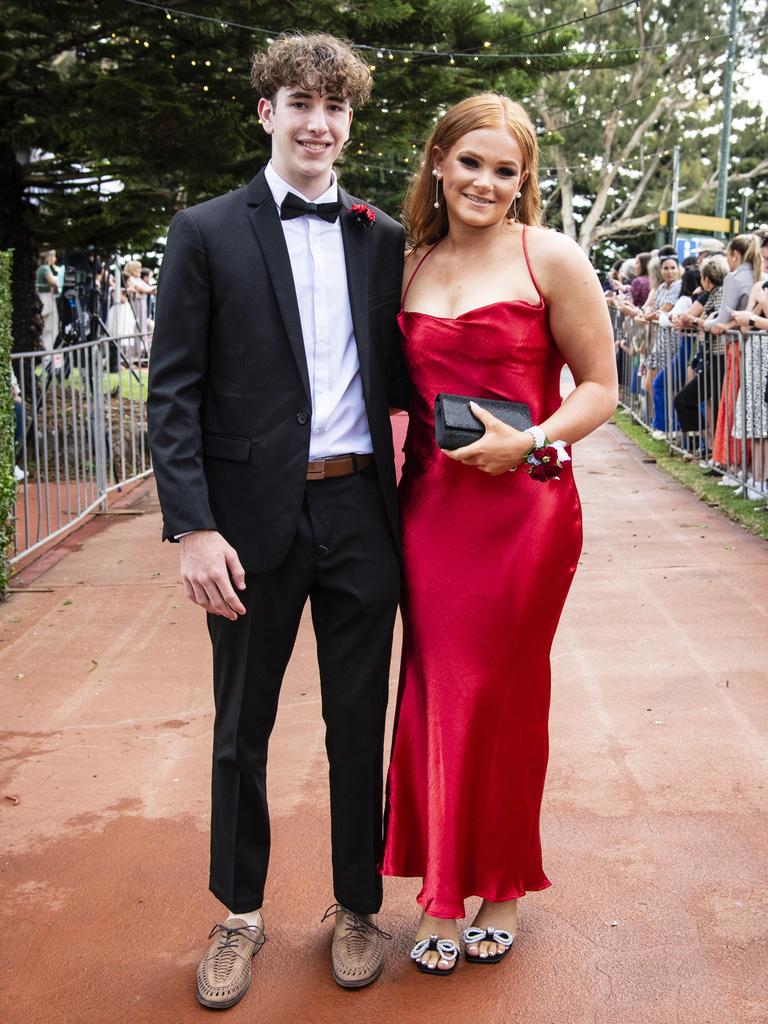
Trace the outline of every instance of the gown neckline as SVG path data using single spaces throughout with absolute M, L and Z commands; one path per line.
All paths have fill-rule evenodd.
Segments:
M 492 308 L 496 306 L 510 306 L 518 304 L 526 306 L 532 309 L 539 310 L 545 308 L 544 298 L 540 296 L 539 301 L 535 303 L 522 299 L 509 299 L 499 300 L 466 310 L 454 317 L 441 316 L 429 313 L 423 311 L 401 308 L 400 314 L 424 316 L 431 319 L 452 322 L 458 321 L 472 314 L 484 311 Z
M 521 234 L 522 249 L 525 261 L 531 280 L 538 295 L 538 302 L 534 303 L 524 299 L 509 299 L 497 300 L 465 311 L 454 317 L 444 317 L 416 310 L 405 310 L 404 305 L 413 280 L 426 259 L 433 253 L 440 243 L 441 239 L 429 248 L 420 259 L 409 279 L 402 296 L 400 314 L 407 314 L 425 316 L 431 319 L 446 322 L 457 322 L 470 315 L 499 306 L 520 304 L 536 311 L 546 309 L 546 304 L 529 259 L 526 237 L 527 225 L 523 224 Z

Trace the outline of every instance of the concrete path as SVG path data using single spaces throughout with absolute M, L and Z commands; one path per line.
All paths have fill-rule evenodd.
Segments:
M 317 921 L 330 901 L 326 773 L 312 635 L 305 621 L 286 683 L 270 760 L 270 792 L 274 817 L 273 868 L 264 913 L 270 940 L 256 961 L 252 991 L 225 1019 L 230 1022 L 346 1024 L 383 1020 L 502 1024 L 764 1024 L 768 1017 L 768 866 L 765 811 L 768 780 L 768 546 L 734 527 L 655 469 L 615 428 L 605 427 L 577 449 L 577 470 L 585 511 L 586 542 L 582 562 L 559 632 L 553 659 L 552 755 L 543 815 L 545 864 L 554 888 L 525 898 L 518 943 L 504 966 L 480 972 L 466 965 L 441 982 L 418 975 L 407 961 L 415 917 L 415 880 L 387 880 L 382 926 L 394 933 L 381 981 L 361 992 L 342 992 L 329 977 L 329 928 Z M 25 570 L 16 584 L 30 587 L 0 606 L 0 676 L 4 727 L 0 781 L 2 1024 L 178 1024 L 212 1019 L 194 1000 L 194 972 L 219 906 L 206 890 L 210 729 L 209 649 L 201 613 L 186 601 L 178 579 L 176 549 L 159 543 L 159 511 L 150 482 L 135 492 L 134 515 L 113 516 L 77 534 L 39 569 Z

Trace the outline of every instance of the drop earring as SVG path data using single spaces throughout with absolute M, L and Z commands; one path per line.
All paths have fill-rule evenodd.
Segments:
M 514 197 L 512 206 L 511 210 L 512 216 L 511 218 L 513 222 L 517 222 L 518 216 L 517 205 L 517 201 L 522 195 L 521 191 L 518 191 Z
M 440 175 L 437 169 L 433 169 L 432 173 L 435 178 L 435 201 L 433 205 L 434 209 L 439 209 L 440 207 L 439 187 Z

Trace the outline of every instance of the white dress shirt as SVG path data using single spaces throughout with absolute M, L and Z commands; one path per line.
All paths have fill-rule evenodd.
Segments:
M 358 357 L 347 284 L 346 268 L 340 219 L 331 224 L 315 216 L 303 216 L 281 222 L 288 249 L 297 299 L 309 377 L 312 413 L 309 460 L 351 453 L 371 454 L 373 450 L 364 402 Z M 266 179 L 278 209 L 289 190 L 307 201 L 311 201 L 277 175 L 270 161 L 265 170 Z M 314 202 L 337 202 L 338 186 L 332 171 L 332 186 Z M 174 535 L 177 540 L 187 534 Z
M 337 221 L 329 223 L 315 216 L 302 216 L 281 222 L 289 254 L 299 311 L 309 377 L 312 411 L 309 459 L 316 459 L 349 453 L 372 454 L 372 445 L 364 402 L 357 349 L 349 299 L 343 241 L 340 220 L 345 214 L 343 208 Z M 288 191 L 310 201 L 278 175 L 270 162 L 265 169 L 266 181 L 279 208 Z M 338 186 L 332 171 L 332 182 L 328 190 L 313 201 L 319 203 L 338 201 Z

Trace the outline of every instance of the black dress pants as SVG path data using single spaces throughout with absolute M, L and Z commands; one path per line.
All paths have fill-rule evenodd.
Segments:
M 695 432 L 702 429 L 704 420 L 701 414 L 701 404 L 706 402 L 705 416 L 713 432 L 716 428 L 720 398 L 725 371 L 725 355 L 717 354 L 706 358 L 704 369 L 697 377 L 690 381 L 675 395 L 673 403 L 680 422 L 681 429 L 686 432 Z
M 373 465 L 352 476 L 308 482 L 302 515 L 292 547 L 282 565 L 270 572 L 246 575 L 246 589 L 240 595 L 247 613 L 234 622 L 209 614 L 208 625 L 213 647 L 215 716 L 213 751 L 210 890 L 235 914 L 255 910 L 262 905 L 270 851 L 270 832 L 266 780 L 268 742 L 275 720 L 281 683 L 293 648 L 303 609 L 309 598 L 317 646 L 330 782 L 331 832 L 334 896 L 339 903 L 358 913 L 376 913 L 381 905 L 382 887 L 377 868 L 382 846 L 383 746 L 393 628 L 400 586 L 399 562 Z

